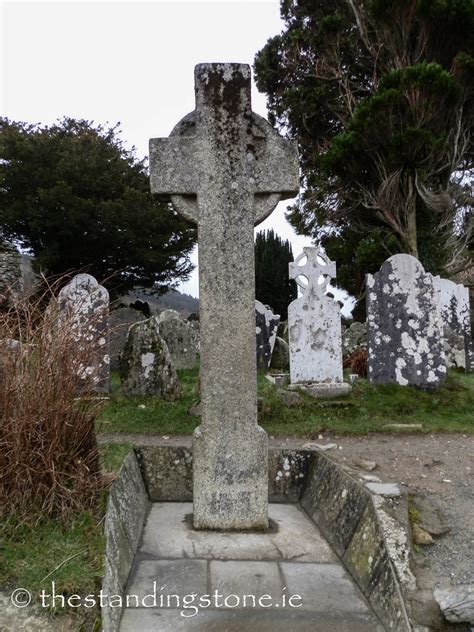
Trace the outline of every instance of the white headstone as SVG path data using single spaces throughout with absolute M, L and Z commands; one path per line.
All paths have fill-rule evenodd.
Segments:
M 467 371 L 471 371 L 473 367 L 473 357 L 470 314 L 469 289 L 461 284 L 457 284 L 450 280 L 441 278 L 440 283 L 441 311 L 444 325 L 448 327 L 458 335 L 463 337 L 464 341 L 464 358 L 457 365 L 462 366 Z
M 336 277 L 336 265 L 327 256 L 322 249 L 314 247 L 305 247 L 302 254 L 298 256 L 294 262 L 289 264 L 289 278 L 295 280 L 302 290 L 302 295 L 289 305 L 288 314 L 291 384 L 315 383 L 329 386 L 343 384 L 341 325 L 340 307 L 334 299 L 326 296 L 326 290 L 331 278 Z M 307 278 L 307 284 L 302 283 L 301 276 Z M 307 261 L 302 264 L 303 258 Z
M 108 329 L 109 295 L 107 290 L 92 276 L 88 274 L 78 274 L 65 286 L 61 290 L 59 294 L 59 302 L 60 308 L 67 316 L 73 327 L 78 345 L 85 347 L 92 348 L 87 366 L 81 366 L 80 372 L 84 382 L 91 383 L 96 391 L 108 391 L 110 378 L 110 360 L 108 352 Z

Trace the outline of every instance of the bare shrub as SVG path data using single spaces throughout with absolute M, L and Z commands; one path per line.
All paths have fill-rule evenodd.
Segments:
M 345 358 L 343 362 L 343 368 L 351 368 L 352 372 L 358 375 L 358 376 L 366 378 L 368 374 L 368 354 L 367 349 L 363 348 L 355 351 L 355 352 Z
M 42 295 L 33 299 L 18 299 L 12 302 L 8 310 L 0 313 L 0 517 L 13 513 L 23 520 L 37 520 L 43 515 L 65 519 L 76 511 L 94 506 L 102 484 L 94 425 L 100 403 L 93 393 L 93 382 L 84 382 L 84 367 L 89 365 L 94 356 L 96 345 L 95 339 L 77 341 L 72 315 L 62 312 L 55 297 L 55 288 L 49 287 Z

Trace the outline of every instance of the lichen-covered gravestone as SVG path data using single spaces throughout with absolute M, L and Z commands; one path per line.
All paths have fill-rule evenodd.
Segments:
M 131 325 L 125 346 L 119 357 L 119 368 L 123 392 L 129 395 L 155 395 L 162 398 L 174 400 L 180 393 L 180 387 L 167 345 L 160 334 L 160 326 L 158 322 L 158 318 L 155 316 Z
M 342 339 L 343 357 L 350 355 L 357 351 L 367 348 L 367 326 L 365 322 L 361 323 L 356 321 L 346 328 L 342 335 Z
M 443 383 L 447 374 L 443 340 L 443 327 L 440 308 L 439 279 L 426 272 L 418 260 L 411 255 L 399 254 L 390 257 L 376 274 L 367 276 L 368 367 L 368 377 L 371 382 L 380 384 L 395 383 L 402 385 L 413 385 L 429 389 L 435 388 Z
M 455 334 L 462 337 L 464 341 L 464 358 L 458 356 L 457 366 L 462 367 L 468 372 L 473 369 L 473 353 L 471 331 L 470 313 L 469 292 L 468 288 L 461 284 L 457 284 L 450 280 L 441 278 L 440 282 L 441 312 L 444 325 Z
M 151 190 L 172 202 L 176 210 L 198 226 L 201 342 L 201 393 L 202 423 L 193 436 L 193 521 L 195 528 L 236 529 L 262 529 L 268 525 L 268 445 L 266 433 L 257 424 L 255 329 L 254 226 L 267 217 L 281 199 L 295 196 L 299 187 L 299 173 L 296 146 L 280 137 L 266 121 L 251 111 L 250 66 L 238 64 L 201 64 L 195 67 L 196 110 L 180 120 L 168 139 L 151 139 L 150 146 Z
M 269 369 L 275 344 L 278 327 L 280 320 L 280 316 L 275 314 L 268 308 L 259 301 L 255 300 L 255 307 L 256 329 L 256 350 L 257 364 L 258 368 Z
M 197 333 L 191 324 L 183 320 L 177 311 L 175 317 L 170 317 L 169 314 L 172 310 L 167 310 L 158 317 L 160 332 L 168 347 L 175 369 L 191 369 L 197 366 L 197 360 L 199 340 Z
M 80 375 L 85 384 L 92 385 L 97 392 L 108 392 L 110 385 L 110 360 L 108 350 L 108 330 L 109 296 L 108 291 L 91 275 L 82 273 L 75 276 L 59 293 L 59 307 L 74 330 L 75 338 L 79 346 L 79 353 L 84 353 L 86 365 L 80 367 Z
M 109 336 L 109 345 L 110 365 L 112 370 L 118 370 L 118 359 L 126 343 L 127 339 L 128 331 L 131 325 L 144 319 L 143 313 L 139 312 L 138 310 L 127 307 L 121 307 L 110 312 L 108 320 Z
M 289 277 L 296 280 L 304 294 L 289 304 L 288 313 L 291 387 L 303 388 L 315 396 L 328 396 L 345 394 L 351 390 L 349 385 L 343 382 L 341 327 L 340 306 L 334 299 L 325 295 L 330 279 L 336 276 L 336 266 L 321 249 L 314 247 L 305 247 L 302 254 L 297 257 L 294 262 L 289 264 Z M 307 279 L 307 285 L 301 281 L 301 275 Z M 307 262 L 300 264 L 305 257 Z

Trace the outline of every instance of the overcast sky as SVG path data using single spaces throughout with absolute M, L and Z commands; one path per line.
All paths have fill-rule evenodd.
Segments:
M 15 120 L 50 124 L 63 115 L 114 124 L 120 120 L 123 138 L 129 146 L 134 145 L 140 158 L 148 154 L 149 137 L 167 136 L 175 124 L 188 112 L 194 109 L 193 68 L 199 62 L 236 62 L 253 64 L 255 54 L 270 38 L 284 28 L 279 15 L 279 0 L 213 1 L 187 0 L 136 2 L 76 2 L 64 0 L 53 2 L 15 0 L 1 2 L 1 114 Z M 304 245 L 311 245 L 310 239 L 296 235 L 283 214 L 291 201 L 284 201 L 259 228 L 274 228 L 279 235 L 291 240 L 295 257 L 301 252 Z M 253 110 L 266 117 L 265 97 L 252 86 Z M 178 289 L 198 296 L 197 269 L 188 282 Z M 196 252 L 192 258 L 197 263 Z

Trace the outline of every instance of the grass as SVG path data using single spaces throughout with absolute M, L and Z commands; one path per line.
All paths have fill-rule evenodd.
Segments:
M 316 400 L 305 394 L 301 394 L 301 405 L 289 408 L 281 400 L 277 389 L 260 374 L 258 380 L 258 394 L 264 400 L 258 421 L 271 436 L 286 435 L 309 437 L 322 431 L 331 431 L 342 434 L 365 434 L 371 432 L 388 431 L 382 427 L 388 423 L 422 424 L 425 432 L 461 432 L 474 433 L 474 375 L 450 371 L 446 383 L 437 391 L 427 392 L 415 388 L 395 385 L 372 385 L 362 378 L 355 384 L 350 395 L 340 400 L 347 402 L 347 408 L 321 407 L 322 400 Z M 177 402 L 168 402 L 152 397 L 126 397 L 117 390 L 113 393 L 111 401 L 104 407 L 99 420 L 98 432 L 133 433 L 143 433 L 160 435 L 190 433 L 199 423 L 199 418 L 188 414 L 189 407 L 198 400 L 198 370 L 178 372 L 183 388 L 183 394 Z
M 150 396 L 142 396 L 128 397 L 120 393 L 118 381 L 114 375 L 112 382 L 112 392 L 111 401 L 102 410 L 97 426 L 98 432 L 145 433 L 157 434 L 178 433 L 191 433 L 199 423 L 199 418 L 188 415 L 188 411 L 192 404 L 199 400 L 198 381 L 198 370 L 178 370 L 178 376 L 182 386 L 182 394 L 178 401 L 165 401 L 159 398 Z
M 260 383 L 260 393 L 265 398 L 260 423 L 272 435 L 293 435 L 310 436 L 315 432 L 327 430 L 342 434 L 365 434 L 371 432 L 391 432 L 383 427 L 389 423 L 422 424 L 424 431 L 431 432 L 456 431 L 474 433 L 474 375 L 465 375 L 450 371 L 447 381 L 439 390 L 432 392 L 422 391 L 413 387 L 407 387 L 396 385 L 373 385 L 362 379 L 355 384 L 350 395 L 339 400 L 349 403 L 346 408 L 321 408 L 321 401 L 302 394 L 303 403 L 301 407 L 288 409 L 281 401 L 275 388 L 265 380 Z
M 103 571 L 105 544 L 103 532 L 103 518 L 105 513 L 106 497 L 104 493 L 95 511 L 83 511 L 68 522 L 62 523 L 49 518 L 44 518 L 32 524 L 19 523 L 12 514 L 0 529 L 0 586 L 7 594 L 19 587 L 27 589 L 34 597 L 34 603 L 40 604 L 40 591 L 44 589 L 47 594 L 51 594 L 51 582 L 55 583 L 55 593 L 67 597 L 76 594 L 83 598 L 88 595 L 97 595 L 101 587 Z M 62 608 L 58 599 L 56 608 L 45 609 L 51 614 L 59 616 L 65 614 L 74 616 L 73 631 L 85 631 L 100 630 L 100 608 Z M 124 458 L 132 448 L 129 443 L 108 444 L 100 448 L 101 464 L 105 475 L 111 478 L 119 469 Z
M 16 524 L 14 515 L 10 516 L 0 531 L 0 548 L 2 563 L 0 567 L 0 586 L 8 593 L 16 588 L 26 588 L 33 596 L 33 603 L 37 605 L 39 610 L 58 615 L 66 614 L 73 615 L 75 621 L 74 630 L 86 630 L 100 629 L 99 623 L 100 613 L 98 608 L 90 609 L 78 609 L 62 608 L 58 600 L 55 608 L 51 607 L 44 610 L 41 606 L 40 591 L 44 589 L 46 596 L 51 594 L 52 581 L 54 582 L 56 595 L 62 595 L 66 598 L 76 593 L 82 596 L 98 594 L 102 581 L 105 544 L 101 522 L 101 518 L 89 511 L 84 511 L 64 525 L 50 518 L 44 519 L 37 524 Z

